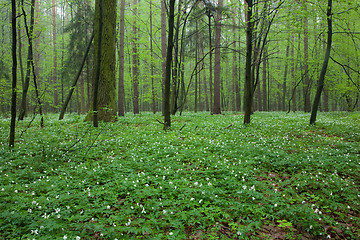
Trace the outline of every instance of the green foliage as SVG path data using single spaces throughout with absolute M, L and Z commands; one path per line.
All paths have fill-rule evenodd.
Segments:
M 60 123 L 55 115 L 46 116 L 46 128 L 40 129 L 38 117 L 28 129 L 29 119 L 18 123 L 17 141 L 14 149 L 9 149 L 5 140 L 0 143 L 0 238 L 9 239 L 25 238 L 48 239 L 176 239 L 196 238 L 207 239 L 255 239 L 266 234 L 266 228 L 270 226 L 285 234 L 287 239 L 298 239 L 299 235 L 321 239 L 332 233 L 326 229 L 336 229 L 336 234 L 343 239 L 357 239 L 359 235 L 359 170 L 360 136 L 359 113 L 337 113 L 321 114 L 316 126 L 307 126 L 308 114 L 259 113 L 255 115 L 251 125 L 243 126 L 241 116 L 230 114 L 212 116 L 207 113 L 195 114 L 184 113 L 182 117 L 173 116 L 172 130 L 165 132 L 156 120 L 162 116 L 144 113 L 139 116 L 128 115 L 114 123 L 101 123 L 99 128 L 94 128 L 81 117 L 72 114 Z M 0 124 L 0 139 L 7 139 L 9 119 L 1 119 Z

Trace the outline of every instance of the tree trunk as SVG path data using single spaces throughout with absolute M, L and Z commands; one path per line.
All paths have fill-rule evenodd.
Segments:
M 21 107 L 18 120 L 23 120 L 26 114 L 27 106 L 27 94 L 29 86 L 31 76 L 31 72 L 33 61 L 33 48 L 32 44 L 33 40 L 34 18 L 34 8 L 35 0 L 32 0 L 31 8 L 30 27 L 28 27 L 27 22 L 26 14 L 24 8 L 23 9 L 24 20 L 25 28 L 27 33 L 28 41 L 28 49 L 27 64 L 25 82 L 24 80 L 22 96 Z M 22 5 L 25 4 L 23 0 Z
M 166 57 L 167 53 L 166 38 L 166 11 L 165 0 L 161 0 L 161 49 L 162 59 L 161 63 L 162 67 L 162 114 L 165 115 L 164 113 L 165 99 L 165 93 L 164 88 L 165 90 L 166 69 Z
M 240 112 L 241 110 L 241 88 L 240 90 L 241 86 L 240 84 L 241 82 L 241 67 L 239 67 L 238 70 L 239 71 L 238 76 L 239 79 L 237 81 L 235 86 L 236 96 L 236 111 Z M 239 52 L 238 54 L 238 58 L 239 66 L 241 65 L 241 53 Z
M 244 124 L 249 124 L 251 120 L 252 109 L 253 99 L 253 87 L 252 70 L 251 72 L 252 66 L 252 43 L 253 27 L 252 16 L 253 4 L 253 0 L 246 0 L 247 5 L 246 20 L 246 62 L 245 73 L 244 96 Z
M 308 19 L 305 15 L 304 20 L 304 73 L 305 71 L 304 80 L 304 112 L 309 112 L 311 111 L 310 94 L 310 85 L 309 68 L 308 64 L 309 60 L 308 53 Z M 306 0 L 305 0 L 304 5 L 304 10 L 306 13 L 307 9 Z
M 16 96 L 17 74 L 17 59 L 16 50 L 17 46 L 16 21 L 17 16 L 16 7 L 16 0 L 12 0 L 11 2 L 11 6 L 12 32 L 12 90 L 11 111 L 11 117 L 10 130 L 9 143 L 9 147 L 13 148 L 14 147 L 15 139 L 16 117 Z
M 205 111 L 209 111 L 209 107 L 208 92 L 206 78 L 206 71 L 204 71 L 205 63 L 204 65 L 204 60 L 203 60 L 201 66 L 202 71 L 203 75 L 203 88 L 202 92 L 204 92 L 205 104 Z M 200 55 L 203 59 L 204 56 L 204 37 L 203 32 L 200 32 L 199 37 L 200 51 Z M 199 92 L 201 88 L 201 81 L 199 81 Z
M 212 42 L 211 25 L 211 13 L 209 9 L 208 12 L 208 22 L 209 40 L 209 52 L 210 50 L 209 57 L 209 78 L 210 102 L 209 101 L 210 109 L 210 113 L 213 114 L 213 81 L 212 64 L 212 50 L 213 52 L 212 46 Z
M 119 72 L 118 93 L 118 116 L 125 116 L 125 100 L 124 79 L 124 48 L 125 28 L 125 0 L 121 0 L 120 13 L 120 28 L 119 49 Z
M 91 84 L 90 67 L 90 59 L 88 58 L 86 58 L 86 74 L 87 92 L 87 102 L 86 111 L 89 111 L 91 107 L 90 108 L 91 90 Z M 88 14 L 88 0 L 84 0 L 84 5 L 86 10 L 86 14 Z M 89 42 L 89 40 L 88 36 L 89 30 L 87 26 L 86 27 L 85 31 L 86 33 L 86 41 Z
M 139 75 L 138 71 L 139 63 L 137 50 L 138 48 L 138 40 L 136 20 L 137 14 L 137 0 L 133 0 L 133 12 L 134 16 L 133 27 L 133 42 L 132 57 L 132 61 L 133 81 L 133 113 L 135 114 L 139 114 L 139 99 L 138 80 Z
M 116 116 L 116 97 L 115 86 L 116 82 L 115 77 L 115 58 L 116 18 L 116 0 L 96 0 L 94 32 L 95 33 L 94 40 L 95 54 L 94 69 L 93 100 L 93 112 L 94 120 L 101 120 L 106 122 L 115 121 L 114 117 Z M 92 116 L 91 110 L 86 119 L 90 120 Z
M 327 15 L 327 23 L 328 27 L 327 38 L 327 46 L 323 63 L 318 82 L 318 85 L 316 93 L 313 104 L 310 121 L 310 124 L 315 124 L 319 105 L 321 97 L 321 94 L 324 86 L 324 82 L 330 56 L 332 40 L 332 0 L 328 0 Z
M 178 97 L 179 93 L 180 83 L 179 79 L 181 68 L 180 70 L 181 60 L 179 62 L 179 36 L 181 24 L 181 14 L 178 14 L 176 23 L 176 27 L 174 26 L 175 30 L 173 42 L 174 44 L 173 48 L 174 48 L 173 60 L 172 62 L 173 66 L 172 71 L 171 95 L 170 106 L 170 113 L 174 115 L 176 112 L 178 108 Z M 180 12 L 181 4 L 180 2 L 178 5 L 178 12 Z
M 291 75 L 293 88 L 292 99 L 292 111 L 295 112 L 296 110 L 296 88 L 295 90 L 296 86 L 295 71 L 295 62 L 294 49 L 294 45 L 296 41 L 295 36 L 293 33 L 291 37 L 292 42 L 291 47 Z M 289 110 L 290 112 L 290 109 Z
M 85 97 L 84 80 L 83 73 L 82 71 L 79 77 L 80 96 L 80 114 L 84 115 L 85 113 Z
M 262 64 L 263 62 L 262 83 L 262 111 L 268 111 L 269 109 L 268 110 L 267 87 L 267 81 L 270 79 L 267 79 L 267 57 L 264 57 L 263 61 Z M 267 53 L 266 46 L 264 50 L 264 55 L 266 56 Z
M 195 82 L 194 86 L 195 88 L 194 105 L 194 112 L 197 113 L 198 109 L 198 78 L 200 74 L 199 75 L 197 66 L 198 58 L 198 40 L 199 36 L 198 31 L 198 23 L 196 19 L 196 27 L 195 32 L 196 30 L 195 41 L 195 76 Z
M 169 3 L 169 13 L 168 26 L 169 30 L 168 37 L 167 54 L 166 61 L 166 76 L 165 80 L 164 99 L 164 130 L 165 130 L 171 127 L 170 110 L 170 101 L 171 69 L 172 53 L 174 42 L 173 43 L 174 25 L 174 16 L 175 0 L 170 0 Z
M 22 39 L 21 32 L 21 28 L 20 21 L 17 22 L 18 40 L 18 59 L 19 57 L 18 61 L 20 69 L 20 73 L 21 81 L 23 89 L 24 89 L 25 80 L 23 64 L 22 57 L 22 47 L 23 47 L 21 39 Z M 19 3 L 19 8 L 21 4 L 22 3 Z
M 235 112 L 237 107 L 236 97 L 237 91 L 238 74 L 237 57 L 237 52 L 235 51 L 233 51 L 232 56 L 233 54 L 232 65 L 232 111 Z M 236 20 L 234 16 L 233 20 L 233 29 L 232 27 L 233 35 L 233 42 L 232 46 L 234 50 L 235 50 L 237 46 L 236 41 L 237 38 L 236 33 Z M 236 11 L 235 8 L 233 14 L 236 15 Z
M 154 82 L 154 65 L 153 60 L 154 62 L 153 44 L 153 38 L 152 21 L 152 1 L 150 0 L 149 4 L 150 14 L 150 48 L 151 60 L 150 58 L 151 66 L 151 82 L 152 100 L 152 111 L 154 115 L 156 112 L 156 104 Z
M 221 27 L 222 13 L 221 13 L 223 5 L 223 0 L 218 0 L 218 11 L 215 23 L 215 51 L 214 72 L 214 98 L 213 113 L 216 114 L 221 114 L 221 101 L 220 97 L 221 89 L 220 90 L 221 80 L 220 76 L 221 74 L 221 55 L 220 57 L 221 51 L 220 52 L 221 42 Z
M 286 111 L 286 104 L 287 86 L 287 81 L 288 63 L 288 59 L 290 46 L 289 42 L 286 48 L 285 66 L 284 73 L 283 81 L 282 101 L 282 111 Z
M 38 85 L 40 89 L 40 87 L 40 46 L 40 32 L 37 30 L 36 30 L 34 36 L 34 62 L 35 76 L 36 74 L 38 81 Z M 39 0 L 37 1 L 35 1 L 35 29 L 39 28 L 38 27 L 39 23 L 39 16 L 40 18 L 39 11 L 40 13 L 39 6 Z
M 53 51 L 54 55 L 53 64 L 53 76 L 52 76 L 54 92 L 54 110 L 57 111 L 58 102 L 58 98 L 57 79 L 57 39 L 56 20 L 56 9 L 55 0 L 52 0 L 52 16 L 53 34 Z

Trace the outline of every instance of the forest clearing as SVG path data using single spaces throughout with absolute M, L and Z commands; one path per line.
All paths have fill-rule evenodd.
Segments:
M 98 128 L 94 128 L 90 122 L 84 122 L 84 116 L 68 115 L 60 122 L 54 114 L 44 115 L 45 127 L 41 128 L 39 115 L 33 120 L 30 116 L 17 124 L 16 142 L 12 149 L 7 144 L 10 118 L 0 118 L 0 239 L 217 239 L 360 239 L 360 120 L 359 112 L 348 113 L 344 112 L 320 113 L 316 125 L 308 125 L 309 113 L 256 112 L 250 124 L 244 125 L 242 115 L 227 112 L 222 115 L 184 112 L 182 116 L 173 116 L 171 127 L 166 132 L 157 120 L 162 118 L 161 114 L 143 113 L 136 115 L 129 114 L 110 123 L 100 122 Z

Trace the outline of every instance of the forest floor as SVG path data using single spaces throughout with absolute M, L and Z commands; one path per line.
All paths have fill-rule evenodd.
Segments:
M 172 129 L 165 132 L 157 119 L 162 119 L 161 114 L 142 113 L 136 116 L 129 114 L 113 123 L 100 123 L 99 128 L 95 128 L 81 116 L 67 115 L 64 120 L 58 122 L 57 115 L 45 115 L 45 127 L 41 129 L 38 116 L 32 123 L 30 117 L 18 123 L 15 149 L 8 148 L 9 119 L 0 119 L 0 239 L 211 239 L 360 239 L 360 113 L 319 113 L 316 126 L 308 125 L 310 115 L 302 113 L 254 113 L 252 123 L 246 126 L 242 124 L 243 116 L 230 113 L 212 116 L 207 113 L 185 113 L 181 116 L 172 116 Z

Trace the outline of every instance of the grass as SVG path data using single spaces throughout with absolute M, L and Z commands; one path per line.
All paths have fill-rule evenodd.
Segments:
M 255 113 L 251 125 L 243 126 L 242 115 L 228 114 L 211 116 L 207 113 L 186 113 L 172 118 L 172 130 L 165 132 L 157 121 L 162 116 L 145 113 L 138 116 L 128 115 L 114 123 L 103 123 L 96 129 L 77 115 L 69 115 L 62 121 L 58 121 L 56 115 L 48 115 L 45 119 L 45 128 L 41 128 L 37 118 L 28 129 L 31 118 L 17 124 L 17 140 L 14 150 L 7 147 L 9 119 L 0 119 L 0 238 L 7 239 L 275 239 L 360 239 L 360 117 L 359 113 L 335 113 L 319 114 L 316 126 L 308 126 L 309 115 L 301 113 Z

